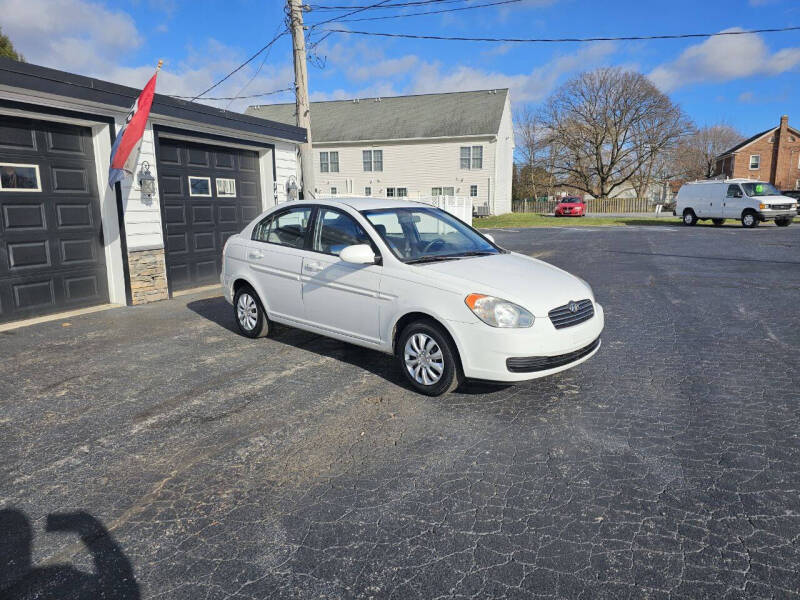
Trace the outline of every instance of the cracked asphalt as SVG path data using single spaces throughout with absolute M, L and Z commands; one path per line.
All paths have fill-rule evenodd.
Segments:
M 120 308 L 0 334 L 0 590 L 0 598 L 262 599 L 270 598 L 800 598 L 800 225 L 785 228 L 631 227 L 492 231 L 500 244 L 556 264 L 590 281 L 607 314 L 604 346 L 592 360 L 567 372 L 514 387 L 469 386 L 445 398 L 423 398 L 404 386 L 391 357 L 283 327 L 274 338 L 252 341 L 235 334 L 231 308 L 213 291 L 141 307 Z M 53 516 L 66 513 L 74 520 L 59 526 Z

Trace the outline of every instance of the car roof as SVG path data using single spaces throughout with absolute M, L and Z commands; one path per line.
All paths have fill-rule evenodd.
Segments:
M 431 205 L 425 203 L 399 199 L 387 198 L 365 197 L 346 197 L 342 197 L 311 200 L 307 200 L 307 202 L 332 205 L 346 205 L 358 211 L 398 208 L 409 208 L 430 207 Z

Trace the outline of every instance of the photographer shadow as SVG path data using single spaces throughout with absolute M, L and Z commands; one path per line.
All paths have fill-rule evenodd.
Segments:
M 58 564 L 39 567 L 33 567 L 31 554 L 33 534 L 29 520 L 23 512 L 13 509 L 0 510 L 0 600 L 21 600 L 25 599 L 50 600 L 85 600 L 101 598 L 107 600 L 138 600 L 140 595 L 131 564 L 120 548 L 102 524 L 88 513 L 80 512 L 48 515 L 46 528 L 47 532 L 70 532 L 77 535 L 91 554 L 96 573 L 88 573 L 77 569 L 69 564 Z

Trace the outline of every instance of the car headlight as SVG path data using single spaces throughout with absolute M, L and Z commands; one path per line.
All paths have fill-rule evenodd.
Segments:
M 500 298 L 473 293 L 465 297 L 465 302 L 475 315 L 485 323 L 493 327 L 504 328 L 524 328 L 531 327 L 534 321 L 534 316 L 528 311 L 520 306 Z

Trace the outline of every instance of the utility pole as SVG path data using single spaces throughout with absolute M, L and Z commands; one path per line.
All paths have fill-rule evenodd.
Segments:
M 303 17 L 304 8 L 301 0 L 287 0 L 289 15 L 290 27 L 293 43 L 296 101 L 296 125 L 307 130 L 307 142 L 300 145 L 302 188 L 306 199 L 315 197 L 315 181 L 312 142 L 310 107 L 308 92 L 308 82 Z

